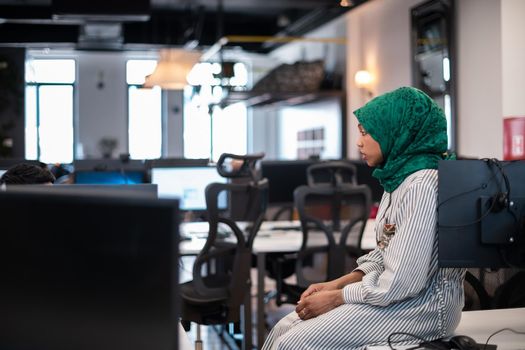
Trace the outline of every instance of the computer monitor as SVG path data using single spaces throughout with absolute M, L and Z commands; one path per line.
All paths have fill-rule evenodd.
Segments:
M 263 178 L 267 178 L 269 182 L 269 203 L 273 205 L 289 204 L 294 202 L 293 192 L 299 186 L 307 184 L 307 167 L 320 161 L 314 160 L 273 160 L 271 161 L 261 161 L 261 174 Z
M 73 181 L 77 184 L 109 184 L 113 185 L 124 184 L 139 184 L 149 182 L 147 177 L 146 164 L 143 160 L 117 159 L 84 159 L 82 160 L 75 160 L 73 166 L 74 166 Z
M 187 211 L 206 211 L 205 190 L 207 185 L 214 182 L 226 183 L 227 179 L 219 175 L 215 167 L 206 166 L 200 167 L 155 167 L 151 169 L 151 182 L 157 185 L 159 198 L 180 198 L 180 209 Z M 228 199 L 226 193 L 220 195 L 218 204 L 220 209 L 226 209 Z
M 82 195 L 112 197 L 118 197 L 125 196 L 130 197 L 154 199 L 158 198 L 157 189 L 157 185 L 153 184 L 116 185 L 106 185 L 72 184 L 60 184 L 52 186 L 44 185 L 7 185 L 5 188 L 6 191 L 13 192 L 55 194 Z
M 439 265 L 443 267 L 474 267 L 478 268 L 525 267 L 525 161 L 506 162 L 494 160 L 459 160 L 455 161 L 441 161 L 439 165 L 438 216 Z
M 157 159 L 152 159 L 146 161 L 148 169 L 149 168 L 166 167 L 176 167 L 187 166 L 187 167 L 191 166 L 196 167 L 203 166 L 207 166 L 211 161 L 207 158 L 161 158 Z
M 124 159 L 116 158 L 91 158 L 89 159 L 78 159 L 73 162 L 73 166 L 75 171 L 90 171 L 94 170 L 99 171 L 123 171 L 121 170 L 130 171 L 145 170 L 146 166 L 146 161 L 142 160 L 132 159 L 122 158 Z
M 146 172 L 143 170 L 125 170 L 121 171 L 117 170 L 111 171 L 106 170 L 102 171 L 90 170 L 77 170 L 73 173 L 74 183 L 77 184 L 101 184 L 112 185 L 141 184 L 146 182 Z
M 103 350 L 126 349 L 130 350 L 177 349 L 178 307 L 178 226 L 179 218 L 177 200 L 95 197 L 4 192 L 0 195 L 0 211 L 2 215 L 2 234 L 0 238 L 0 280 L 0 349 L 56 349 Z

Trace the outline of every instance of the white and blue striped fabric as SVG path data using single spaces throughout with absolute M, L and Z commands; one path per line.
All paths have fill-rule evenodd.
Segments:
M 271 331 L 263 346 L 263 350 L 276 349 L 284 350 L 311 349 L 363 349 L 368 345 L 386 345 L 389 335 L 395 332 L 405 332 L 427 340 L 450 336 L 459 323 L 464 302 L 463 282 L 465 269 L 438 268 L 437 211 L 437 170 L 425 169 L 408 176 L 394 192 L 384 194 L 380 204 L 375 227 L 378 247 L 358 260 L 358 269 L 365 273 L 361 282 L 350 284 L 343 288 L 344 304 L 327 313 L 303 322 L 295 312 L 283 317 Z M 383 234 L 384 224 L 395 224 L 395 233 L 387 236 Z M 417 339 L 409 337 L 394 337 L 395 340 L 406 340 L 396 344 L 418 343 Z

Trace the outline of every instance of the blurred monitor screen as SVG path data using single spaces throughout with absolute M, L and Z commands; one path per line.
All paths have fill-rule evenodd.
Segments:
M 145 182 L 145 171 L 76 171 L 74 174 L 74 182 L 77 184 L 110 184 L 114 185 L 121 184 L 140 184 Z
M 226 183 L 227 179 L 219 175 L 215 167 L 160 167 L 151 169 L 151 182 L 158 185 L 158 194 L 159 198 L 180 198 L 180 209 L 188 211 L 202 211 L 206 210 L 205 189 L 208 184 L 215 182 Z M 227 195 L 224 193 L 219 195 L 219 209 L 227 209 Z
M 268 179 L 269 183 L 269 204 L 279 204 L 294 203 L 294 198 L 293 193 L 296 188 L 307 183 L 307 169 L 310 165 L 318 163 L 318 161 L 306 160 L 285 160 L 281 161 L 261 161 L 261 167 L 262 177 Z
M 2 213 L 2 232 L 0 247 L 0 278 L 2 285 L 0 289 L 0 349 L 51 349 L 58 350 L 81 349 L 114 350 L 118 349 L 137 350 L 160 350 L 177 349 L 178 307 L 178 219 L 177 201 L 139 198 L 114 198 L 57 194 L 0 192 L 0 209 Z
M 157 185 L 153 184 L 141 184 L 127 185 L 119 184 L 115 185 L 101 184 L 61 184 L 53 186 L 43 185 L 7 185 L 5 190 L 9 192 L 34 193 L 53 194 L 78 195 L 109 197 L 117 197 L 132 198 L 136 197 L 152 199 L 158 198 L 157 193 Z

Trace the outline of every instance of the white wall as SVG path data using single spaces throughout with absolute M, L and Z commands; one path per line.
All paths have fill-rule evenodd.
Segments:
M 478 157 L 502 157 L 502 88 L 501 21 L 500 0 L 459 0 L 457 4 L 457 55 L 458 59 L 457 100 L 457 150 L 459 155 Z
M 261 107 L 248 109 L 249 117 L 248 131 L 249 135 L 249 146 L 248 151 L 254 153 L 265 152 L 265 160 L 279 159 L 278 139 L 279 121 L 279 110 L 271 105 Z
M 111 137 L 118 139 L 118 146 L 114 154 L 115 157 L 122 153 L 128 153 L 128 116 L 126 72 L 126 63 L 128 59 L 156 58 L 156 52 L 138 54 L 119 52 L 86 52 L 78 51 L 73 54 L 77 61 L 78 73 L 77 82 L 78 115 L 76 133 L 76 142 L 82 146 L 77 148 L 77 158 L 97 158 L 102 156 L 97 146 L 99 141 L 102 137 Z M 166 157 L 183 157 L 183 140 L 182 136 L 183 120 L 183 96 L 182 91 L 169 91 L 165 94 L 164 107 L 166 114 L 164 133 L 165 142 L 163 152 Z M 101 90 L 97 86 L 102 71 L 104 86 Z
M 342 126 L 341 113 L 341 107 L 339 103 L 339 99 L 335 98 L 291 107 L 284 107 L 280 110 L 279 127 L 279 159 L 287 159 L 292 160 L 298 158 L 297 151 L 299 144 L 297 137 L 298 133 L 305 130 L 319 128 L 324 129 L 324 136 L 323 140 L 315 141 L 323 150 L 320 155 L 321 159 L 339 159 L 342 153 L 342 143 L 341 130 Z
M 502 29 L 501 33 L 502 45 L 502 84 L 503 116 L 513 116 L 518 115 L 525 116 L 525 1 L 521 0 L 502 0 L 501 19 Z
M 504 116 L 525 115 L 524 81 L 525 77 L 525 0 L 456 0 L 457 97 L 457 153 L 464 156 L 503 158 L 503 141 L 502 120 Z M 347 24 L 348 120 L 348 157 L 359 157 L 355 141 L 358 135 L 355 118 L 351 112 L 366 102 L 366 98 L 355 85 L 352 78 L 358 69 L 369 69 L 376 77 L 371 90 L 377 95 L 403 85 L 411 85 L 410 30 L 410 8 L 424 2 L 420 0 L 373 0 L 346 14 Z
M 184 94 L 182 90 L 172 90 L 166 92 L 165 106 L 164 104 L 166 118 L 164 122 L 163 133 L 164 144 L 163 155 L 168 158 L 172 157 L 175 158 L 182 158 L 184 155 L 184 141 L 182 132 L 184 123 L 183 121 L 184 99 Z
M 78 95 L 78 117 L 77 140 L 82 146 L 84 158 L 95 157 L 102 157 L 98 148 L 98 141 L 103 137 L 112 137 L 118 139 L 118 145 L 115 152 L 115 156 L 121 153 L 127 153 L 127 96 L 125 66 L 125 56 L 120 53 L 84 52 L 77 57 L 78 77 L 77 81 Z M 100 72 L 104 74 L 104 88 L 98 90 L 97 86 Z
M 355 144 L 358 137 L 357 122 L 352 112 L 367 102 L 367 96 L 360 89 L 356 87 L 353 78 L 358 70 L 365 69 L 371 72 L 375 78 L 371 90 L 374 96 L 381 94 L 401 86 L 412 85 L 411 70 L 410 23 L 410 8 L 422 2 L 421 0 L 375 0 L 365 3 L 347 14 L 347 82 L 348 119 L 347 152 L 349 158 L 359 158 L 359 153 Z

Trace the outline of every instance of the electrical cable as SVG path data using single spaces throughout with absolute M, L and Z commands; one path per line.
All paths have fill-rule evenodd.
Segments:
M 491 214 L 494 207 L 495 207 L 496 201 L 492 200 L 491 205 L 485 212 L 480 215 L 480 217 L 473 221 L 468 223 L 456 225 L 439 225 L 440 228 L 458 229 L 467 227 L 479 223 L 490 214 Z M 464 194 L 466 193 L 462 193 L 462 195 Z
M 428 346 L 439 350 L 443 350 L 443 348 L 436 345 L 432 343 L 432 342 L 413 334 L 405 332 L 393 332 L 388 336 L 387 341 L 388 345 L 391 350 L 397 350 L 393 347 L 392 342 L 392 337 L 398 335 L 403 335 L 408 336 L 420 341 L 421 343 L 414 347 L 411 347 L 404 350 L 413 350 L 422 348 L 422 346 Z M 399 340 L 393 342 L 404 342 L 408 339 L 402 339 L 404 340 Z
M 488 185 L 488 183 L 492 182 L 496 176 L 496 174 L 493 174 L 487 181 L 482 183 L 481 185 L 471 189 L 454 195 L 449 198 L 438 204 L 438 210 L 441 205 L 442 205 L 458 197 L 461 197 L 467 194 L 477 191 L 481 189 L 485 189 Z M 488 159 L 480 159 L 483 161 L 487 163 L 491 160 Z
M 480 216 L 480 217 L 473 221 L 468 223 L 456 225 L 439 225 L 440 228 L 459 229 L 480 223 L 483 219 L 487 217 L 492 212 L 496 205 L 496 201 L 492 200 L 489 208 L 484 212 Z M 510 187 L 510 183 L 503 169 L 503 167 L 498 160 L 494 158 L 488 159 L 489 158 L 480 159 L 488 164 L 486 165 L 494 164 L 498 169 L 505 183 L 505 186 L 507 191 L 505 195 L 507 203 L 509 201 Z M 495 180 L 498 174 L 494 173 L 487 181 L 482 183 L 481 185 L 469 190 L 460 193 L 453 196 L 438 204 L 438 209 L 444 204 L 451 200 L 468 194 L 483 189 L 487 188 L 488 184 Z M 509 210 L 517 222 L 518 221 L 514 213 Z
M 515 225 L 515 232 L 519 237 L 519 220 L 512 208 L 513 204 L 511 200 L 511 186 L 507 176 L 502 166 L 498 160 L 493 158 L 490 162 L 495 165 L 499 169 L 500 173 L 503 178 L 505 184 L 506 192 L 504 192 L 505 199 L 505 205 L 504 207 L 509 214 L 513 217 Z M 518 267 L 508 260 L 506 253 L 506 249 L 498 249 L 502 260 L 507 266 L 512 267 Z
M 423 346 L 428 348 L 429 347 L 437 349 L 442 350 L 443 348 L 433 343 L 413 334 L 404 332 L 393 332 L 388 336 L 387 341 L 388 345 L 391 350 L 396 350 L 391 343 L 396 342 L 402 342 L 407 340 L 407 339 L 392 341 L 391 337 L 398 335 L 403 335 L 411 337 L 422 342 L 416 346 L 405 349 L 406 350 L 410 350 L 421 349 Z M 525 331 L 518 331 L 514 329 L 510 328 L 503 328 L 490 334 L 483 346 L 482 350 L 486 350 L 489 343 L 490 339 L 501 332 L 508 331 L 512 332 L 516 334 L 525 335 Z
M 483 350 L 486 350 L 486 348 L 491 338 L 499 333 L 503 332 L 504 331 L 509 331 L 514 333 L 517 334 L 525 335 L 525 332 L 521 331 L 517 331 L 511 328 L 503 328 L 491 334 L 487 339 L 483 347 Z

